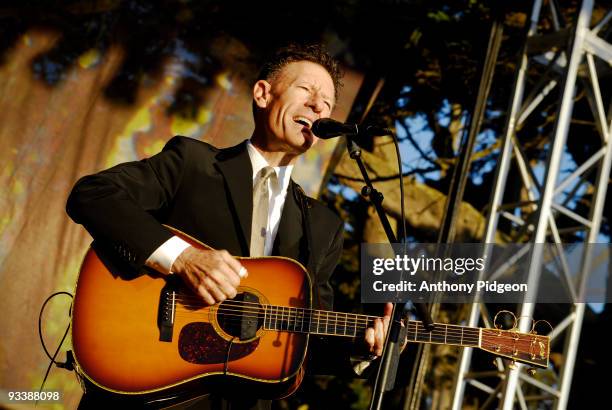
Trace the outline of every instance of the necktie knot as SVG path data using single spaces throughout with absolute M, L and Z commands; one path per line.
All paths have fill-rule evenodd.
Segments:
M 267 167 L 262 168 L 259 173 L 259 180 L 263 183 L 265 183 L 268 179 L 269 178 L 275 179 L 274 177 L 276 176 L 275 172 L 273 168 L 269 166 L 265 166 Z M 257 180 L 256 183 L 257 185 Z

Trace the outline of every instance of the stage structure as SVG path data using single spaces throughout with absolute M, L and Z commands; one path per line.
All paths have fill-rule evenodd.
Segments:
M 583 0 L 573 26 L 564 26 L 557 2 L 536 0 L 532 10 L 527 37 L 520 57 L 505 128 L 485 237 L 485 243 L 492 243 L 500 224 L 509 224 L 516 235 L 512 240 L 523 243 L 554 243 L 560 250 L 562 235 L 572 232 L 586 243 L 597 243 L 612 161 L 611 134 L 612 125 L 610 101 L 603 98 L 599 77 L 612 66 L 612 45 L 601 38 L 612 19 L 612 10 L 591 27 L 594 0 Z M 585 310 L 585 303 L 571 303 L 563 318 L 550 333 L 552 344 L 561 347 L 564 360 L 559 372 L 549 384 L 530 375 L 527 368 L 521 365 L 508 365 L 500 360 L 496 361 L 497 370 L 489 371 L 472 371 L 472 350 L 467 348 L 462 351 L 455 383 L 452 409 L 461 410 L 466 387 L 470 385 L 488 394 L 484 409 L 499 399 L 499 409 L 530 408 L 530 401 L 542 400 L 551 401 L 554 409 L 566 409 Z M 600 148 L 579 164 L 567 159 L 566 144 L 582 137 L 568 133 L 573 117 L 574 99 L 578 92 L 585 93 L 601 142 Z M 544 102 L 553 97 L 553 92 L 558 94 L 554 128 L 544 148 L 546 160 L 529 162 L 521 138 L 527 118 Z M 584 247 L 579 272 L 571 272 L 563 253 L 559 252 L 559 277 L 565 278 L 570 295 L 579 295 L 585 284 L 592 260 L 588 247 Z M 529 253 L 529 289 L 536 290 L 544 265 L 541 252 L 536 251 Z M 518 170 L 525 198 L 511 203 L 503 202 L 512 188 L 506 183 L 511 167 Z M 484 304 L 474 303 L 471 308 L 468 325 L 475 326 L 482 320 L 485 326 L 491 326 L 492 320 Z M 518 306 L 517 316 L 532 317 L 536 305 L 526 301 Z M 589 187 L 592 199 L 588 209 L 580 208 L 575 200 Z M 553 29 L 546 33 L 538 31 L 544 18 L 551 22 Z M 528 332 L 532 326 L 529 320 L 520 320 L 519 331 Z M 560 231 L 559 220 L 572 220 L 573 226 Z M 486 384 L 492 375 L 496 377 L 496 385 Z M 527 387 L 540 393 L 526 395 Z M 538 70 L 541 74 L 536 77 L 529 75 Z

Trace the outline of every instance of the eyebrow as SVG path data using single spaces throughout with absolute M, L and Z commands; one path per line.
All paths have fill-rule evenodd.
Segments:
M 325 101 L 329 103 L 331 109 L 335 108 L 336 100 L 335 102 L 335 97 L 331 97 L 325 93 L 321 91 L 321 87 L 318 87 L 318 91 L 322 96 Z M 310 81 L 303 79 L 302 80 L 296 81 L 297 85 L 306 85 L 310 88 L 316 88 L 314 83 Z M 335 88 L 334 90 L 334 96 L 335 94 Z

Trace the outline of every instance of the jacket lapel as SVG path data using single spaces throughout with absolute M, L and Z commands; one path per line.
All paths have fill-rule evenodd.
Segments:
M 233 206 L 233 211 L 239 222 L 243 236 L 241 243 L 243 247 L 243 254 L 248 256 L 250 245 L 252 210 L 253 204 L 252 191 L 252 165 L 246 147 L 246 140 L 237 146 L 222 150 L 217 156 L 218 162 L 215 164 L 223 176 L 228 190 L 231 197 L 230 206 Z
M 295 184 L 292 180 L 289 186 L 278 229 L 273 248 L 273 254 L 289 257 L 298 260 L 305 265 L 306 262 L 304 253 L 301 245 L 303 236 L 302 217 L 300 206 L 296 199 Z

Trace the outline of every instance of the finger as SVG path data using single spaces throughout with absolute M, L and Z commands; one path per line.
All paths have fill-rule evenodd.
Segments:
M 217 267 L 223 276 L 222 280 L 231 284 L 236 289 L 240 284 L 241 276 L 240 278 L 239 272 L 235 272 L 232 268 L 224 259 Z
M 210 272 L 210 275 L 214 280 L 218 288 L 228 297 L 233 298 L 236 294 L 237 289 L 240 284 L 240 279 L 236 274 L 232 272 L 226 267 L 221 267 Z
M 216 303 L 214 298 L 213 297 L 207 290 L 204 286 L 205 285 L 199 285 L 197 289 L 197 294 L 202 297 L 207 304 L 209 305 L 213 305 Z
M 384 310 L 384 316 L 390 318 L 392 314 L 393 308 L 393 304 L 389 302 L 388 301 L 385 305 Z
M 380 356 L 382 353 L 384 339 L 383 324 L 382 320 L 378 319 L 376 319 L 375 324 L 375 353 Z
M 384 316 L 382 320 L 383 334 L 384 336 L 385 334 L 386 336 L 390 321 L 390 316 Z
M 367 328 L 365 334 L 365 340 L 369 347 L 371 353 L 375 343 L 375 332 L 373 328 Z
M 210 273 L 210 277 L 214 282 L 214 288 L 219 291 L 224 299 L 236 297 L 235 296 L 237 292 L 236 287 L 232 283 L 228 281 L 226 276 L 222 272 L 218 270 L 214 270 Z
M 228 252 L 224 250 L 220 252 L 224 260 L 229 266 L 240 278 L 248 276 L 248 272 L 240 262 Z
M 219 302 L 223 302 L 227 297 L 226 295 L 216 282 L 210 275 L 204 279 L 204 286 L 213 297 L 215 299 L 215 303 Z

